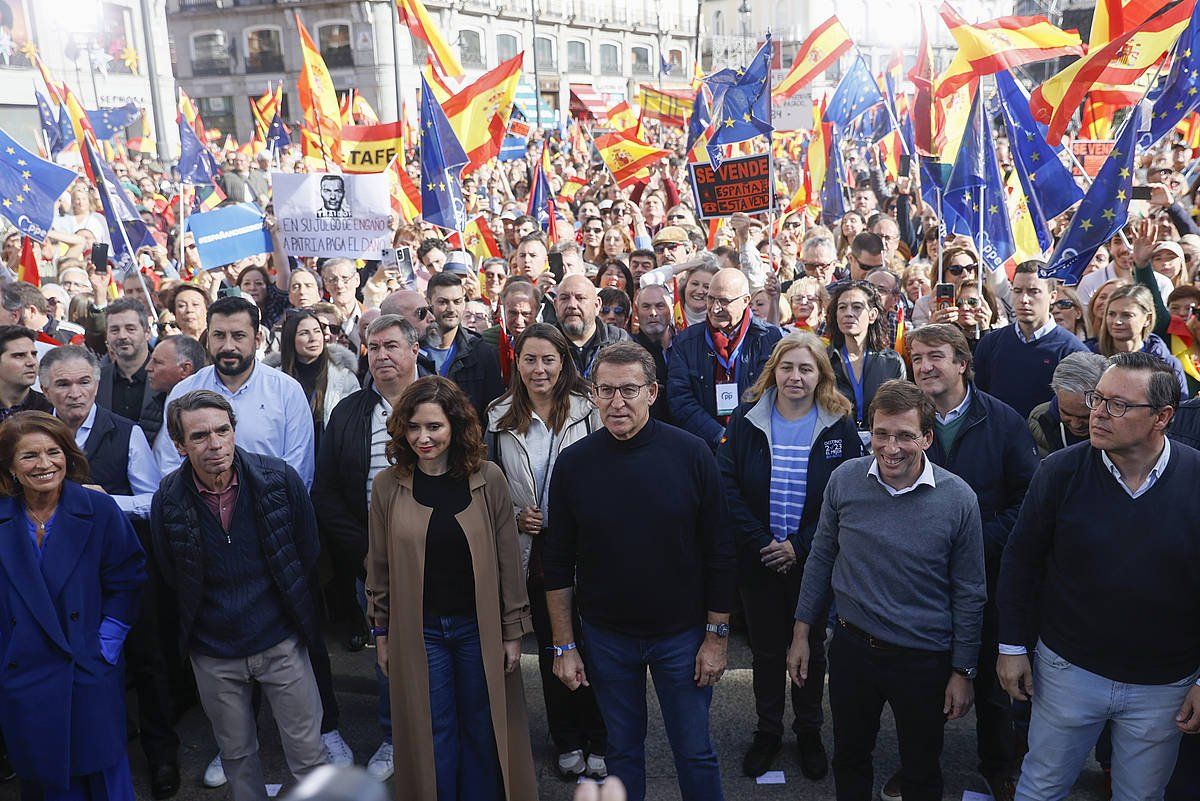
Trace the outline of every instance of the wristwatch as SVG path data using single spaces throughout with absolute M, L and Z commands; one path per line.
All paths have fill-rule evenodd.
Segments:
M 969 680 L 974 680 L 976 677 L 978 672 L 976 667 L 971 667 L 967 668 L 961 667 L 954 667 L 953 672 Z
M 720 638 L 727 638 L 729 634 L 729 625 L 725 623 L 714 624 L 710 623 L 705 626 L 706 632 L 715 634 Z

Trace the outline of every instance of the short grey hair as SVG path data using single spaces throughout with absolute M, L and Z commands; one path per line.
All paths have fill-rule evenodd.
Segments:
M 802 254 L 806 257 L 812 257 L 819 248 L 827 248 L 836 256 L 837 247 L 833 239 L 823 236 L 816 236 L 804 241 L 802 248 Z
M 635 304 L 640 299 L 641 295 L 647 291 L 655 289 L 661 290 L 669 307 L 674 305 L 674 296 L 669 286 L 664 284 L 648 284 L 638 289 L 635 298 Z
M 194 372 L 207 365 L 208 355 L 199 341 L 187 335 L 178 334 L 162 338 L 159 342 L 159 346 L 169 343 L 174 344 L 176 356 L 175 360 L 177 365 L 181 365 L 186 362 L 192 365 Z
M 333 267 L 346 266 L 350 266 L 353 271 L 357 274 L 357 268 L 354 261 L 350 259 L 342 257 L 335 257 L 327 260 L 322 264 L 320 270 L 323 277 L 327 269 Z
M 38 367 L 39 382 L 43 385 L 48 385 L 51 368 L 58 364 L 73 360 L 81 360 L 85 362 L 91 367 L 95 380 L 100 381 L 101 367 L 98 359 L 90 350 L 83 346 L 77 345 L 65 345 L 51 349 L 42 357 Z
M 655 383 L 657 379 L 656 369 L 654 360 L 647 350 L 637 343 L 626 341 L 621 341 L 603 347 L 598 353 L 593 363 L 591 374 L 594 378 L 602 364 L 611 364 L 619 366 L 628 365 L 637 365 L 641 366 L 646 383 Z
M 1167 407 L 1179 407 L 1182 391 L 1173 368 L 1157 356 L 1140 351 L 1129 353 L 1117 353 L 1107 358 L 1108 369 L 1123 369 L 1150 373 L 1147 384 L 1147 402 L 1156 409 Z
M 386 314 L 380 316 L 371 322 L 367 327 L 365 334 L 367 338 L 393 327 L 400 328 L 407 342 L 411 345 L 416 345 L 419 341 L 420 337 L 414 326 L 402 316 L 395 314 Z
M 1050 386 L 1053 392 L 1058 393 L 1082 394 L 1095 389 L 1102 374 L 1108 365 L 1108 359 L 1102 355 L 1090 352 L 1075 352 L 1064 357 L 1054 371 Z
M 167 411 L 166 420 L 168 434 L 173 442 L 182 445 L 184 436 L 182 424 L 182 413 L 196 411 L 203 409 L 216 409 L 224 411 L 228 414 L 231 426 L 236 427 L 236 415 L 229 401 L 217 393 L 210 390 L 193 390 L 182 395 L 172 401 Z
M 578 243 L 571 240 L 565 240 L 555 243 L 550 249 L 550 253 L 565 254 L 578 254 L 582 255 L 582 248 Z

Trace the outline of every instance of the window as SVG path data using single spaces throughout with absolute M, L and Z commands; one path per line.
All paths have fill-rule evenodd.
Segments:
M 589 64 L 587 44 L 581 41 L 568 41 L 567 46 L 567 70 L 571 72 L 589 72 Z
M 349 67 L 354 65 L 350 35 L 350 25 L 339 22 L 321 25 L 317 30 L 317 42 L 321 55 L 328 67 Z
M 113 57 L 107 66 L 108 72 L 131 74 L 135 65 L 141 71 L 140 56 L 133 44 L 130 34 L 132 27 L 132 12 L 129 7 L 113 3 L 102 4 L 103 20 L 98 40 L 99 45 L 105 53 Z
M 260 28 L 248 32 L 246 36 L 246 50 L 245 65 L 247 73 L 278 72 L 283 72 L 283 59 L 280 38 L 280 30 L 276 28 Z
M 711 30 L 713 36 L 724 36 L 724 21 L 722 11 L 718 10 L 713 13 Z
M 466 67 L 477 67 L 481 68 L 485 66 L 481 36 L 478 32 L 471 30 L 461 30 L 458 38 L 461 62 Z
M 227 96 L 222 97 L 204 97 L 196 98 L 199 111 L 205 122 L 207 131 L 211 134 L 223 136 L 235 132 L 235 121 L 232 98 Z
M 410 37 L 413 61 L 413 65 L 423 66 L 428 56 L 428 49 L 425 43 L 414 37 Z
M 618 47 L 613 44 L 600 44 L 600 51 L 601 73 L 605 75 L 621 75 L 621 65 Z
M 682 50 L 676 49 L 672 49 L 669 53 L 669 62 L 672 66 L 671 74 L 675 77 L 686 77 L 683 72 L 684 58 L 684 54 Z
M 225 33 L 221 31 L 215 31 L 194 34 L 191 40 L 192 62 L 192 72 L 195 76 L 218 75 L 228 75 L 231 70 L 231 61 L 228 43 Z
M 632 72 L 636 75 L 647 75 L 651 73 L 650 58 L 650 52 L 649 48 L 643 47 L 633 47 L 631 52 L 632 58 Z
M 546 37 L 538 37 L 535 41 L 535 62 L 538 69 L 557 69 L 555 47 L 554 40 Z
M 498 34 L 496 37 L 496 51 L 498 61 L 502 63 L 513 58 L 518 54 L 520 45 L 516 36 L 509 34 Z

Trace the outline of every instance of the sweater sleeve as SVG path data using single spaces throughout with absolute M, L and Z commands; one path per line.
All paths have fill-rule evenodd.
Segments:
M 737 547 L 761 549 L 770 544 L 773 538 L 770 532 L 746 501 L 742 486 L 742 476 L 743 466 L 738 457 L 740 453 L 749 452 L 750 444 L 739 442 L 742 437 L 754 436 L 753 427 L 746 423 L 742 412 L 735 412 L 718 447 L 716 455 L 729 514 Z
M 951 611 L 953 638 L 951 650 L 952 665 L 956 667 L 977 667 L 980 646 L 983 612 L 987 597 L 982 535 L 978 505 L 973 497 L 968 497 L 963 505 L 963 521 L 952 544 L 950 556 L 951 598 Z
M 808 557 L 804 565 L 801 588 L 795 612 L 795 619 L 813 625 L 823 625 L 824 621 L 816 620 L 819 613 L 828 608 L 831 591 L 831 580 L 833 567 L 839 548 L 838 538 L 839 518 L 837 495 L 838 476 L 836 472 L 831 477 L 826 489 L 821 512 Z
M 1156 278 L 1156 274 L 1151 265 L 1135 266 L 1134 275 L 1135 283 L 1145 287 L 1149 290 L 1153 299 L 1156 317 L 1153 333 L 1165 339 L 1170 322 L 1170 313 L 1163 298 Z
M 547 516 L 550 523 L 541 535 L 544 584 L 546 591 L 571 588 L 574 584 L 577 557 L 578 523 L 575 518 L 567 489 L 572 461 L 570 453 L 562 453 L 551 476 Z
M 1192 220 L 1187 211 L 1181 203 L 1175 202 L 1166 208 L 1166 212 L 1172 223 L 1180 235 L 1193 234 L 1200 235 L 1200 227 Z
M 698 528 L 704 559 L 706 609 L 711 612 L 726 613 L 731 612 L 735 591 L 736 552 L 720 476 L 714 455 L 702 446 L 696 448 L 701 488 Z
M 997 604 L 999 624 L 999 642 L 1033 648 L 1037 636 L 1036 603 L 1039 585 L 1053 541 L 1060 491 L 1056 484 L 1053 468 L 1043 466 L 1034 476 L 1003 555 L 997 591 Z

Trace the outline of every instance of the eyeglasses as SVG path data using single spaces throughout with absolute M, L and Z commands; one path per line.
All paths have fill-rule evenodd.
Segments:
M 606 314 L 623 315 L 629 311 L 625 306 L 603 306 L 601 309 L 601 314 L 608 315 Z
M 664 250 L 673 249 L 683 246 L 686 243 L 678 242 L 664 242 L 662 243 L 654 244 L 652 249 L 656 252 L 660 252 Z
M 829 261 L 824 262 L 812 261 L 804 261 L 803 265 L 806 270 L 821 271 L 829 268 L 833 266 L 835 262 Z
M 976 273 L 978 266 L 976 263 L 965 265 L 946 265 L 945 268 L 946 272 L 956 276 L 961 275 L 966 269 Z
M 626 400 L 632 400 L 638 397 L 644 387 L 649 386 L 648 384 L 628 384 L 620 386 L 600 385 L 596 385 L 593 389 L 593 393 L 599 398 L 603 400 L 610 400 L 614 398 L 615 394 L 619 392 L 622 398 Z
M 980 307 L 980 299 L 976 297 L 960 298 L 956 303 L 956 307 L 960 309 L 965 308 L 970 308 L 972 309 Z
M 727 309 L 739 301 L 749 297 L 748 295 L 742 295 L 732 298 L 723 298 L 709 294 L 705 298 L 707 306 L 714 307 L 723 307 Z
M 670 221 L 681 220 L 687 220 L 688 216 L 685 214 L 681 214 L 677 213 L 672 215 L 667 215 L 666 219 Z
M 1129 403 L 1120 399 L 1106 398 L 1093 389 L 1084 393 L 1084 402 L 1089 410 L 1097 410 L 1103 405 L 1107 414 L 1111 417 L 1116 418 L 1122 417 L 1130 408 L 1140 408 L 1159 409 L 1156 405 L 1145 403 Z
M 430 306 L 424 306 L 416 309 L 415 312 L 417 319 L 421 321 L 425 320 L 429 315 L 433 313 L 433 308 Z
M 890 434 L 886 432 L 874 431 L 870 435 L 873 443 L 880 445 L 886 445 L 894 442 L 894 443 L 902 446 L 915 444 L 920 440 L 920 436 L 909 432 L 901 432 L 897 434 Z
M 1076 305 L 1074 301 L 1069 299 L 1061 299 L 1055 301 L 1051 304 L 1052 308 L 1063 310 L 1076 308 Z

